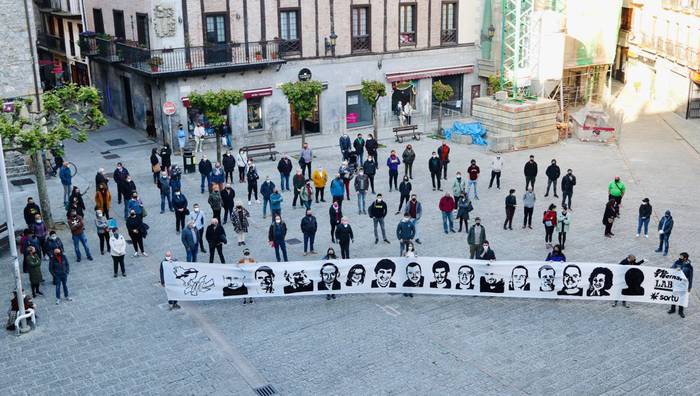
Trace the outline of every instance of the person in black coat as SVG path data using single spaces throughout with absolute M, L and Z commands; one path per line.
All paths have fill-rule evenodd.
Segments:
M 303 234 L 304 242 L 304 256 L 306 256 L 308 251 L 312 254 L 317 254 L 314 250 L 314 242 L 315 236 L 317 229 L 317 219 L 313 215 L 311 210 L 307 210 L 306 215 L 302 218 L 300 226 Z
M 41 214 L 41 210 L 39 206 L 34 202 L 32 197 L 28 197 L 26 206 L 24 208 L 23 215 L 28 228 L 30 228 L 35 222 L 35 214 Z
M 431 177 L 433 191 L 437 190 L 436 189 L 436 178 L 437 180 L 437 189 L 442 192 L 441 185 L 441 175 L 442 163 L 436 152 L 432 152 L 432 156 L 428 161 L 428 165 Z
M 333 203 L 329 209 L 329 218 L 330 222 L 331 230 L 332 243 L 336 243 L 335 234 L 336 228 L 341 222 L 342 217 L 343 219 L 342 210 L 340 206 L 339 206 L 337 202 L 333 202 Z
M 215 250 L 218 254 L 221 263 L 225 265 L 225 259 L 222 251 L 223 245 L 227 243 L 226 234 L 224 228 L 221 226 L 216 218 L 212 218 L 210 224 L 206 230 L 205 237 L 208 243 L 209 249 L 209 263 L 213 263 Z
M 134 257 L 138 256 L 139 248 L 143 256 L 149 256 L 144 250 L 144 245 L 143 241 L 147 235 L 147 231 L 148 227 L 143 222 L 141 215 L 137 215 L 134 210 L 131 210 L 128 217 L 126 221 L 126 226 L 134 248 L 135 250 Z
M 228 219 L 230 215 L 233 211 L 234 206 L 235 192 L 230 184 L 226 184 L 225 188 L 220 193 L 222 200 L 222 204 L 224 211 L 223 224 L 226 224 Z
M 475 257 L 475 259 L 480 260 L 496 260 L 495 252 L 491 249 L 488 241 L 484 241 L 481 248 L 479 248 Z
M 170 172 L 171 160 L 172 150 L 169 144 L 167 143 L 160 149 L 161 165 L 162 170 L 166 170 L 169 174 Z
M 354 237 L 352 229 L 350 225 L 349 226 L 349 221 L 346 217 L 342 217 L 340 225 L 336 228 L 335 233 L 335 238 L 338 242 L 340 246 L 341 250 L 341 259 L 350 259 L 349 247 L 350 243 L 354 241 Z
M 370 185 L 372 193 L 375 194 L 374 185 L 374 179 L 376 174 L 377 168 L 377 163 L 375 159 L 374 161 L 374 156 L 370 154 L 368 149 L 368 156 L 362 165 L 363 170 L 365 174 L 369 177 Z
M 537 164 L 534 159 L 534 155 L 530 155 L 529 160 L 524 167 L 524 172 L 526 183 L 525 190 L 527 191 L 529 185 L 531 184 L 534 191 L 534 186 L 536 178 L 538 172 L 538 168 Z
M 377 162 L 378 160 L 378 143 L 376 139 L 374 139 L 373 134 L 368 134 L 368 136 L 366 140 L 365 141 L 365 148 L 367 152 L 368 157 L 370 156 L 374 158 Z
M 277 261 L 281 262 L 280 251 L 281 250 L 285 263 L 288 261 L 287 255 L 286 244 L 285 237 L 286 239 L 287 228 L 286 223 L 284 223 L 279 215 L 275 215 L 273 223 L 270 226 L 268 232 L 268 242 L 273 248 L 274 246 Z
M 290 191 L 289 182 L 290 175 L 293 168 L 293 165 L 291 161 L 285 154 L 278 163 L 277 168 L 280 174 L 280 190 L 282 191 L 287 190 L 285 191 Z
M 412 184 L 409 180 L 409 176 L 404 176 L 403 181 L 399 184 L 400 200 L 398 209 L 395 214 L 396 215 L 400 214 L 404 201 L 407 205 L 410 198 L 412 188 Z
M 546 189 L 545 198 L 549 195 L 550 186 L 553 186 L 554 196 L 558 198 L 557 191 L 557 182 L 560 175 L 560 167 L 556 164 L 556 160 L 552 158 L 551 164 L 547 167 L 546 172 L 546 176 L 548 177 L 547 190 Z
M 200 174 L 200 190 L 203 195 L 205 187 L 205 181 L 207 187 L 209 184 L 209 175 L 211 174 L 213 167 L 211 162 L 207 159 L 206 155 L 203 155 L 202 158 L 198 164 L 198 170 Z
M 602 222 L 605 227 L 604 236 L 610 238 L 615 235 L 612 232 L 612 227 L 615 219 L 617 215 L 617 211 L 616 207 L 617 203 L 614 199 L 608 201 L 605 207 L 604 214 Z
M 234 155 L 228 149 L 222 157 L 222 164 L 224 169 L 225 175 L 225 183 L 233 183 L 234 179 L 234 174 L 236 166 L 236 160 Z
M 122 196 L 125 202 L 129 200 L 132 194 L 125 194 L 124 187 L 126 183 L 127 176 L 129 176 L 129 171 L 125 168 L 121 162 L 118 162 L 116 168 L 113 172 L 113 178 L 117 186 L 118 198 L 118 204 L 122 204 Z
M 563 206 L 568 196 L 568 202 L 567 207 L 571 210 L 571 200 L 573 193 L 574 186 L 576 185 L 576 178 L 573 174 L 572 169 L 567 169 L 567 174 L 563 177 L 561 182 L 562 200 L 562 206 Z

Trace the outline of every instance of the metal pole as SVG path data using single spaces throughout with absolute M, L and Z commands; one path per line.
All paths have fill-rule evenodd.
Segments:
M 4 197 L 7 222 L 8 236 L 8 240 L 13 261 L 13 266 L 16 283 L 18 307 L 19 307 L 18 315 L 23 315 L 25 311 L 22 281 L 15 238 L 15 229 L 13 221 L 9 189 L 5 164 L 4 152 L 2 145 L 2 139 L 0 139 L 0 178 L 2 178 L 3 197 Z M 26 323 L 26 319 L 20 320 L 20 333 L 25 333 L 31 330 Z
M 168 122 L 168 139 L 167 141 L 168 145 L 172 145 L 173 140 L 172 139 L 172 126 L 171 115 L 169 115 L 167 116 Z

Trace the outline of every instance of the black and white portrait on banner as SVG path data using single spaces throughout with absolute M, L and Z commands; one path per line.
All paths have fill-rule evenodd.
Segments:
M 321 279 L 318 283 L 317 288 L 319 291 L 340 290 L 341 286 L 340 282 L 338 279 L 340 275 L 338 267 L 332 263 L 325 263 L 321 268 L 320 273 Z
M 502 275 L 496 272 L 496 268 L 490 267 L 486 269 L 484 275 L 480 279 L 480 293 L 504 293 L 504 280 Z
M 366 270 L 364 266 L 360 264 L 353 264 L 348 271 L 345 284 L 349 287 L 358 287 L 364 285 L 366 274 Z
M 313 282 L 309 278 L 304 270 L 295 271 L 291 274 L 285 270 L 284 275 L 285 281 L 289 284 L 284 286 L 283 290 L 284 294 L 290 294 L 302 292 L 309 292 L 313 291 Z
M 424 281 L 424 277 L 422 274 L 422 269 L 420 265 L 416 262 L 410 262 L 406 267 L 406 280 L 403 284 L 403 287 L 423 287 Z
M 371 283 L 371 288 L 396 288 L 396 283 L 392 279 L 395 273 L 396 269 L 396 264 L 392 260 L 384 258 L 378 261 L 374 268 L 375 278 Z
M 223 276 L 224 283 L 225 285 L 223 289 L 223 296 L 226 297 L 230 296 L 247 295 L 248 293 L 247 287 L 245 286 L 245 282 L 246 276 L 244 271 L 234 271 L 231 275 Z
M 461 265 L 458 270 L 458 282 L 456 285 L 455 289 L 460 290 L 473 290 L 474 286 L 473 282 L 475 275 L 474 270 L 471 266 L 467 265 Z
M 448 278 L 450 270 L 450 266 L 445 260 L 439 260 L 433 263 L 432 269 L 434 281 L 430 282 L 430 288 L 445 289 L 451 289 L 451 280 Z
M 540 282 L 539 291 L 544 292 L 553 292 L 555 288 L 555 284 L 556 270 L 550 265 L 547 264 L 542 266 L 538 270 L 538 275 Z
M 258 285 L 258 289 L 257 290 L 258 294 L 274 294 L 275 291 L 274 286 L 274 281 L 275 275 L 273 271 L 270 267 L 266 266 L 260 266 L 255 272 L 255 279 Z
M 622 295 L 631 296 L 640 296 L 645 294 L 645 290 L 642 284 L 645 278 L 642 270 L 638 268 L 629 268 L 625 274 L 625 282 L 627 287 L 622 290 Z
M 511 278 L 509 282 L 508 291 L 530 291 L 529 275 L 528 270 L 524 265 L 519 265 L 512 268 L 511 274 Z
M 583 296 L 583 289 L 580 285 L 581 279 L 581 270 L 578 266 L 573 264 L 569 264 L 564 268 L 562 276 L 563 276 L 563 286 L 561 290 L 557 292 L 557 295 L 564 296 Z
M 610 269 L 602 267 L 595 267 L 589 276 L 589 287 L 586 292 L 586 295 L 590 297 L 595 297 L 610 296 L 609 291 L 612 287 L 613 283 L 613 274 Z
M 207 275 L 201 275 L 197 269 L 193 268 L 188 268 L 186 269 L 178 265 L 174 270 L 175 277 L 181 281 L 184 287 L 184 294 L 194 296 L 198 296 L 199 294 L 209 292 L 215 285 L 214 280 L 207 277 Z

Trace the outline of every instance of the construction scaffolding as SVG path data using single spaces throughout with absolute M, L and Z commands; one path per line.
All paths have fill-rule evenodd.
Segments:
M 563 72 L 561 83 L 562 87 L 558 85 L 549 93 L 548 97 L 561 103 L 564 110 L 576 109 L 589 103 L 600 103 L 603 97 L 606 87 L 606 77 L 610 69 L 610 65 L 593 65 L 589 66 L 566 69 Z M 563 98 L 560 97 L 563 92 Z

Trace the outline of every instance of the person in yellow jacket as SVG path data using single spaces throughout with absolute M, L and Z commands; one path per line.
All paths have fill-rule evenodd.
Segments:
M 109 218 L 109 211 L 111 207 L 111 193 L 105 184 L 100 184 L 97 189 L 94 197 L 95 203 L 95 210 L 101 210 L 104 214 L 106 218 Z
M 320 196 L 320 201 L 325 203 L 324 195 L 325 187 L 328 180 L 328 176 L 327 172 L 323 167 L 319 165 L 319 167 L 313 171 L 312 178 L 314 184 L 315 190 L 315 199 L 316 203 L 319 203 L 319 194 Z

